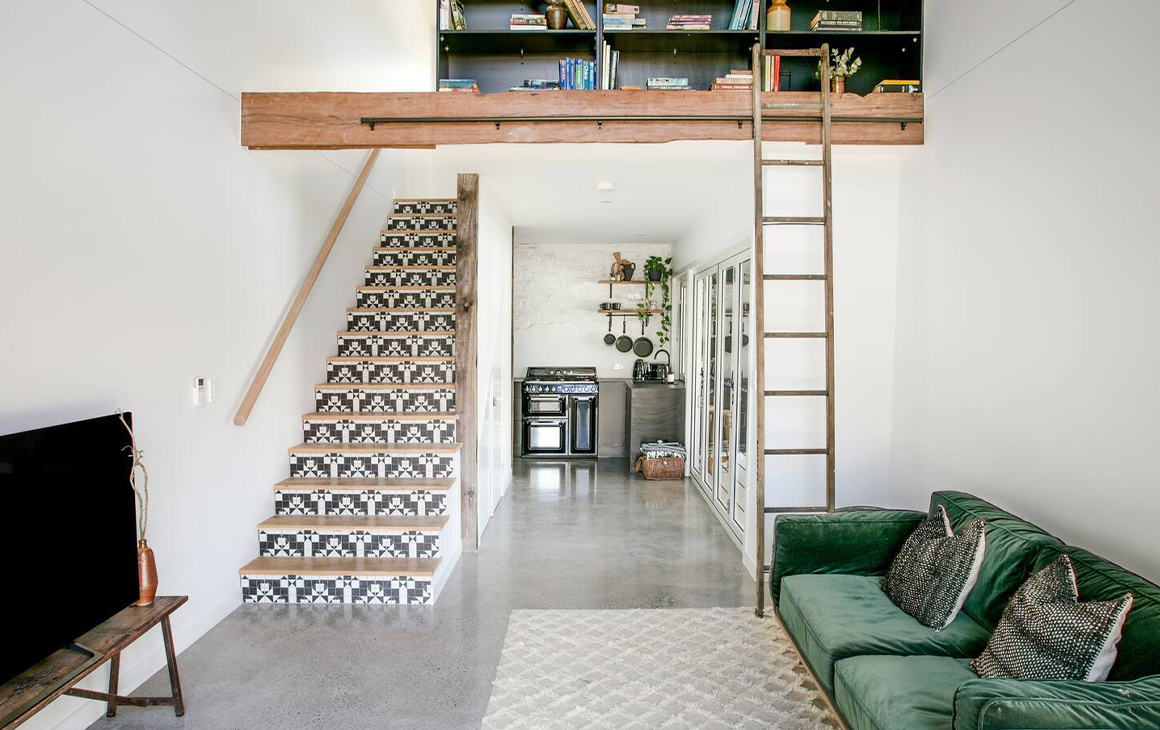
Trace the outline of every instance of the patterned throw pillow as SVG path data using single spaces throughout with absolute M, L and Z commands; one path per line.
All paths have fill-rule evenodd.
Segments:
M 1002 617 L 982 654 L 971 662 L 971 669 L 982 678 L 1105 681 L 1114 663 L 1123 627 L 1135 599 L 1130 592 L 1114 601 L 1080 603 L 1077 579 L 1071 560 L 1066 554 L 1030 577 L 1016 592 L 1004 610 Z
M 952 530 L 948 514 L 942 505 L 937 505 L 929 517 L 910 535 L 894 560 L 881 585 L 893 603 L 924 625 L 936 631 L 942 630 L 954 620 L 976 582 L 986 547 L 985 522 L 978 518 L 967 523 L 957 536 Z

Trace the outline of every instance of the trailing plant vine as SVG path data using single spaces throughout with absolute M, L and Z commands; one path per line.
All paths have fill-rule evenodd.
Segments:
M 656 332 L 658 349 L 663 348 L 670 342 L 671 320 L 671 299 L 670 282 L 673 272 L 671 265 L 671 257 L 662 259 L 658 256 L 652 256 L 646 261 L 645 268 L 646 291 L 644 300 L 638 305 L 638 316 L 642 323 L 646 323 L 650 315 L 647 310 L 660 308 L 660 329 Z M 661 300 L 658 307 L 653 299 L 655 287 L 659 284 L 661 291 Z M 659 274 L 659 281 L 653 281 L 651 274 Z

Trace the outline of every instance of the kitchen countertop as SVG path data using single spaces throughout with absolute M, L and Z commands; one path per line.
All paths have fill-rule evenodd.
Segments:
M 685 383 L 680 381 L 672 383 L 650 381 L 638 382 L 629 380 L 627 385 L 631 388 L 644 388 L 651 389 L 660 388 L 685 390 Z

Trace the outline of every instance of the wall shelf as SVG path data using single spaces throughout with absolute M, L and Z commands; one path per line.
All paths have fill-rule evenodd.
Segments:
M 607 316 L 636 316 L 641 313 L 651 315 L 656 314 L 660 314 L 664 311 L 660 309 L 649 309 L 645 310 L 633 309 L 611 310 L 597 309 L 599 314 Z
M 645 284 L 646 280 L 629 280 L 625 281 L 613 280 L 601 280 L 597 283 L 609 285 L 638 285 Z

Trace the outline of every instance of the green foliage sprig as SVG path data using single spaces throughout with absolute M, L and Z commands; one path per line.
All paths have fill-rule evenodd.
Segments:
M 671 257 L 662 259 L 658 256 L 652 256 L 646 261 L 645 268 L 646 291 L 644 300 L 638 306 L 638 316 L 643 324 L 647 323 L 649 315 L 646 310 L 657 308 L 661 309 L 660 318 L 660 329 L 656 332 L 658 349 L 663 348 L 671 341 L 670 335 L 671 329 L 671 300 L 670 281 L 674 272 L 671 266 Z M 659 284 L 661 291 L 661 301 L 659 307 L 655 306 L 653 299 L 655 287 Z M 654 282 L 649 276 L 650 272 L 654 273 L 659 272 L 660 278 L 658 282 Z

